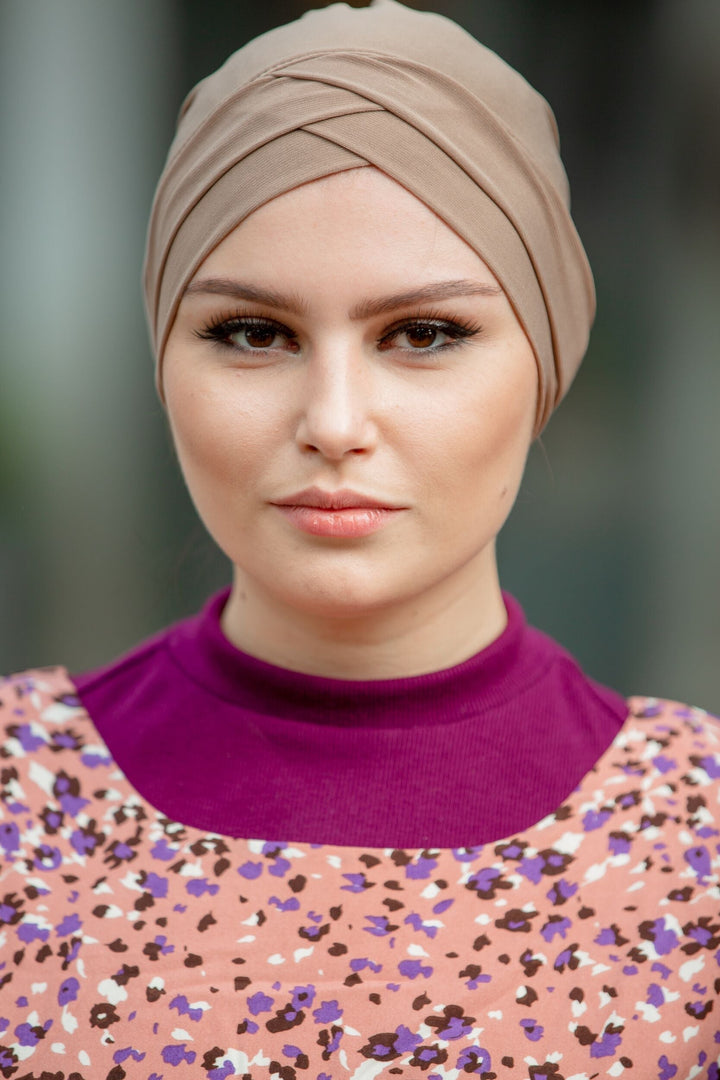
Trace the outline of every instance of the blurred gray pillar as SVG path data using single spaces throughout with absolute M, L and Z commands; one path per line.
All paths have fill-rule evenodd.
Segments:
M 145 615 L 141 568 L 149 548 L 146 533 L 152 518 L 143 502 L 144 471 L 151 448 L 155 411 L 139 281 L 144 231 L 152 189 L 168 144 L 172 117 L 176 107 L 174 5 L 168 0 L 8 0 L 0 8 L 0 134 L 2 150 L 0 313 L 3 325 L 0 415 L 4 429 L 0 441 L 21 509 L 9 540 L 5 536 L 5 595 L 1 615 L 7 654 L 0 664 L 61 662 L 77 669 L 108 657 Z M 40 626 L 39 655 L 22 656 L 23 611 L 33 606 Z
M 659 70 L 669 76 L 654 83 L 665 136 L 658 141 L 659 155 L 647 196 L 656 203 L 655 270 L 651 283 L 654 315 L 651 361 L 648 371 L 644 422 L 647 475 L 653 479 L 644 504 L 648 562 L 644 653 L 647 665 L 637 689 L 679 698 L 715 711 L 720 710 L 720 125 L 720 4 L 715 0 L 664 1 L 658 26 Z

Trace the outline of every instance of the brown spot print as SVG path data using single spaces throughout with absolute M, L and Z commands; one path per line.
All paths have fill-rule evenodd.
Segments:
M 448 1060 L 448 1051 L 436 1044 L 428 1046 L 423 1044 L 415 1048 L 412 1056 L 409 1062 L 410 1066 L 426 1070 L 431 1066 L 435 1066 L 443 1064 Z
M 266 1022 L 265 1026 L 270 1033 L 275 1033 L 287 1031 L 302 1024 L 305 1018 L 305 1013 L 301 1010 L 297 1010 L 293 1009 L 292 1005 L 288 1004 L 282 1009 L 276 1011 L 275 1016 Z
M 269 1069 L 269 1073 L 271 1077 L 277 1077 L 281 1080 L 297 1080 L 297 1075 L 295 1069 L 287 1065 L 282 1065 L 276 1061 L 271 1061 Z
M 562 949 L 555 961 L 553 965 L 554 970 L 561 973 L 566 970 L 575 971 L 580 965 L 580 957 L 578 956 L 579 944 L 575 942 Z
M 197 928 L 200 933 L 204 932 L 217 923 L 217 921 L 214 917 L 211 912 L 209 912 L 203 916 L 198 923 Z M 262 925 L 259 918 L 258 919 L 258 925 Z M 262 916 L 262 913 L 258 914 Z
M 6 925 L 13 926 L 20 922 L 24 913 L 24 899 L 15 892 L 5 894 L 0 904 L 5 911 L 0 921 L 0 925 Z
M 515 839 L 497 844 L 494 849 L 495 854 L 505 859 L 520 862 L 523 858 L 528 847 L 528 843 L 519 839 Z
M 120 1018 L 117 1014 L 115 1006 L 106 1002 L 94 1004 L 91 1010 L 90 1015 L 90 1026 L 105 1029 L 115 1023 L 119 1022 Z
M 234 988 L 236 992 L 244 990 L 250 985 L 252 981 L 250 977 L 244 976 L 237 976 L 234 980 Z
M 412 1003 L 412 1010 L 419 1011 L 431 1004 L 431 1000 L 427 994 L 423 993 L 415 998 Z
M 328 953 L 333 956 L 342 956 L 348 952 L 347 946 L 341 943 L 335 943 L 327 949 Z
M 193 855 L 201 856 L 207 853 L 212 853 L 218 855 L 224 855 L 230 850 L 225 840 L 220 837 L 215 837 L 205 836 L 189 845 L 189 849 Z
M 469 1034 L 476 1019 L 474 1016 L 466 1015 L 461 1006 L 452 1004 L 443 1007 L 441 1016 L 433 1014 L 425 1016 L 425 1023 L 428 1027 L 436 1029 L 434 1034 L 441 1039 L 456 1038 L 459 1030 L 464 1029 L 464 1034 Z
M 713 1009 L 714 1005 L 713 1000 L 709 999 L 703 1002 L 699 1001 L 685 1004 L 685 1010 L 688 1015 L 697 1020 L 703 1020 Z
M 326 923 L 321 925 L 313 924 L 298 929 L 298 936 L 303 939 L 315 943 L 330 932 L 330 924 Z
M 398 881 L 394 880 L 388 880 L 383 883 L 383 887 L 394 891 L 403 891 L 403 887 Z
M 616 923 L 612 923 L 608 929 L 613 935 L 613 942 L 615 946 L 621 946 L 628 943 L 628 938 L 624 937 Z
M 704 948 L 714 952 L 720 945 L 720 923 L 714 921 L 708 916 L 701 916 L 696 922 L 690 921 L 683 926 L 683 934 L 692 939 L 681 947 L 683 952 L 687 955 L 692 955 Z
M 332 1041 L 343 1034 L 343 1029 L 333 1024 L 330 1029 L 325 1028 L 320 1031 L 318 1037 L 317 1042 L 319 1046 L 323 1047 L 322 1054 L 322 1060 L 326 1062 L 330 1060 L 331 1054 L 328 1048 Z
M 130 980 L 139 976 L 140 972 L 139 966 L 123 964 L 119 972 L 112 976 L 113 981 L 119 986 L 127 985 Z
M 564 1076 L 560 1073 L 558 1064 L 547 1061 L 541 1065 L 533 1065 L 529 1067 L 529 1074 L 530 1080 L 565 1080 Z M 598 1074 L 591 1074 L 595 1076 Z
M 519 987 L 516 993 L 516 1000 L 518 1004 L 528 1007 L 532 1006 L 538 999 L 538 993 L 532 988 L 523 984 L 523 986 Z
M 489 937 L 483 933 L 474 939 L 473 944 L 473 951 L 480 951 L 491 944 Z
M 306 885 L 307 881 L 306 877 L 301 874 L 296 875 L 288 881 L 288 885 L 291 891 L 295 894 L 302 892 Z
M 628 952 L 628 958 L 637 964 L 644 964 L 648 959 L 644 952 L 638 946 L 633 946 Z
M 203 1068 L 208 1072 L 220 1066 L 227 1051 L 217 1046 L 215 1046 L 204 1053 L 203 1060 Z
M 392 912 L 405 908 L 405 904 L 397 900 L 387 897 L 383 901 L 383 905 L 385 906 Z
M 582 1046 L 590 1045 L 596 1041 L 597 1037 L 597 1033 L 592 1032 L 586 1025 L 579 1025 L 574 1032 L 575 1037 Z
M 43 963 L 48 957 L 52 955 L 52 948 L 48 944 L 44 944 L 38 951 L 36 955 L 36 962 Z
M 108 947 L 111 951 L 119 953 L 124 952 L 128 950 L 128 945 L 119 938 L 115 938 L 112 942 L 108 944 Z
M 519 959 L 526 977 L 531 977 L 544 965 L 545 961 L 536 956 L 529 950 L 525 950 Z
M 578 913 L 578 917 L 583 920 L 593 917 L 596 913 L 595 910 L 589 907 L 584 906 L 579 909 Z
M 367 853 L 360 856 L 359 861 L 365 865 L 368 870 L 380 864 L 381 860 L 375 856 Z
M 161 954 L 161 945 L 153 941 L 154 942 L 146 942 L 143 948 L 143 955 L 147 956 L 152 962 L 157 962 Z
M 509 1056 L 504 1056 L 501 1061 L 502 1065 L 509 1068 L 514 1068 L 514 1058 Z
M 504 929 L 516 933 L 529 933 L 532 928 L 531 919 L 535 918 L 539 915 L 536 910 L 525 911 L 521 909 L 513 908 L 508 910 L 504 916 L 500 919 L 495 919 L 495 926 L 500 929 Z
M 342 913 L 342 906 L 334 906 L 330 908 L 329 913 L 330 917 L 333 921 L 337 921 L 341 917 Z
M 362 978 L 356 971 L 347 976 L 344 981 L 344 986 L 351 987 L 362 983 Z
M 360 1049 L 360 1053 L 365 1057 L 369 1059 L 383 1061 L 389 1061 L 397 1059 L 401 1054 L 395 1049 L 395 1043 L 398 1037 L 395 1032 L 381 1032 L 371 1036 L 365 1046 Z
M 377 993 L 372 993 L 368 995 L 368 999 L 374 1004 L 379 1005 L 381 1004 L 381 995 Z

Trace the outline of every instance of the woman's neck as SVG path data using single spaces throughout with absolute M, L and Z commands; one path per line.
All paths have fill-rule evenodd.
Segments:
M 234 646 L 257 658 L 294 671 L 337 678 L 365 680 L 409 677 L 452 667 L 485 648 L 501 634 L 507 623 L 507 613 L 503 602 L 494 552 L 469 574 L 454 575 L 432 590 L 374 610 L 352 610 L 330 615 L 298 610 L 267 594 L 236 569 L 232 591 L 221 617 L 222 631 Z

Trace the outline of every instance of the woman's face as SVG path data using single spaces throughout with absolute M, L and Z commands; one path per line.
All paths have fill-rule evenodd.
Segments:
M 208 531 L 235 565 L 237 586 L 260 603 L 321 617 L 359 616 L 408 604 L 420 619 L 427 605 L 478 592 L 478 581 L 494 572 L 494 541 L 515 499 L 534 427 L 537 379 L 533 352 L 497 280 L 476 253 L 419 200 L 375 169 L 364 168 L 310 183 L 269 202 L 240 224 L 203 262 L 183 298 L 167 344 L 163 369 L 163 388 L 175 443 L 188 488 Z

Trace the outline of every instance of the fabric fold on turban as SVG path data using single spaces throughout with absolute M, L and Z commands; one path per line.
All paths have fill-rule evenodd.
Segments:
M 299 185 L 344 170 L 370 165 L 388 174 L 427 205 L 480 255 L 503 287 L 533 347 L 538 365 L 539 387 L 536 431 L 540 431 L 571 383 L 584 354 L 595 309 L 592 275 L 569 212 L 569 188 L 558 150 L 557 128 L 548 104 L 517 72 L 450 20 L 436 14 L 413 11 L 392 0 L 375 0 L 369 8 L 355 9 L 341 3 L 311 12 L 250 42 L 192 91 L 182 107 L 176 135 L 155 196 L 148 234 L 145 270 L 146 307 L 157 361 L 159 387 L 163 352 L 181 296 L 203 260 L 240 222 L 261 205 Z

